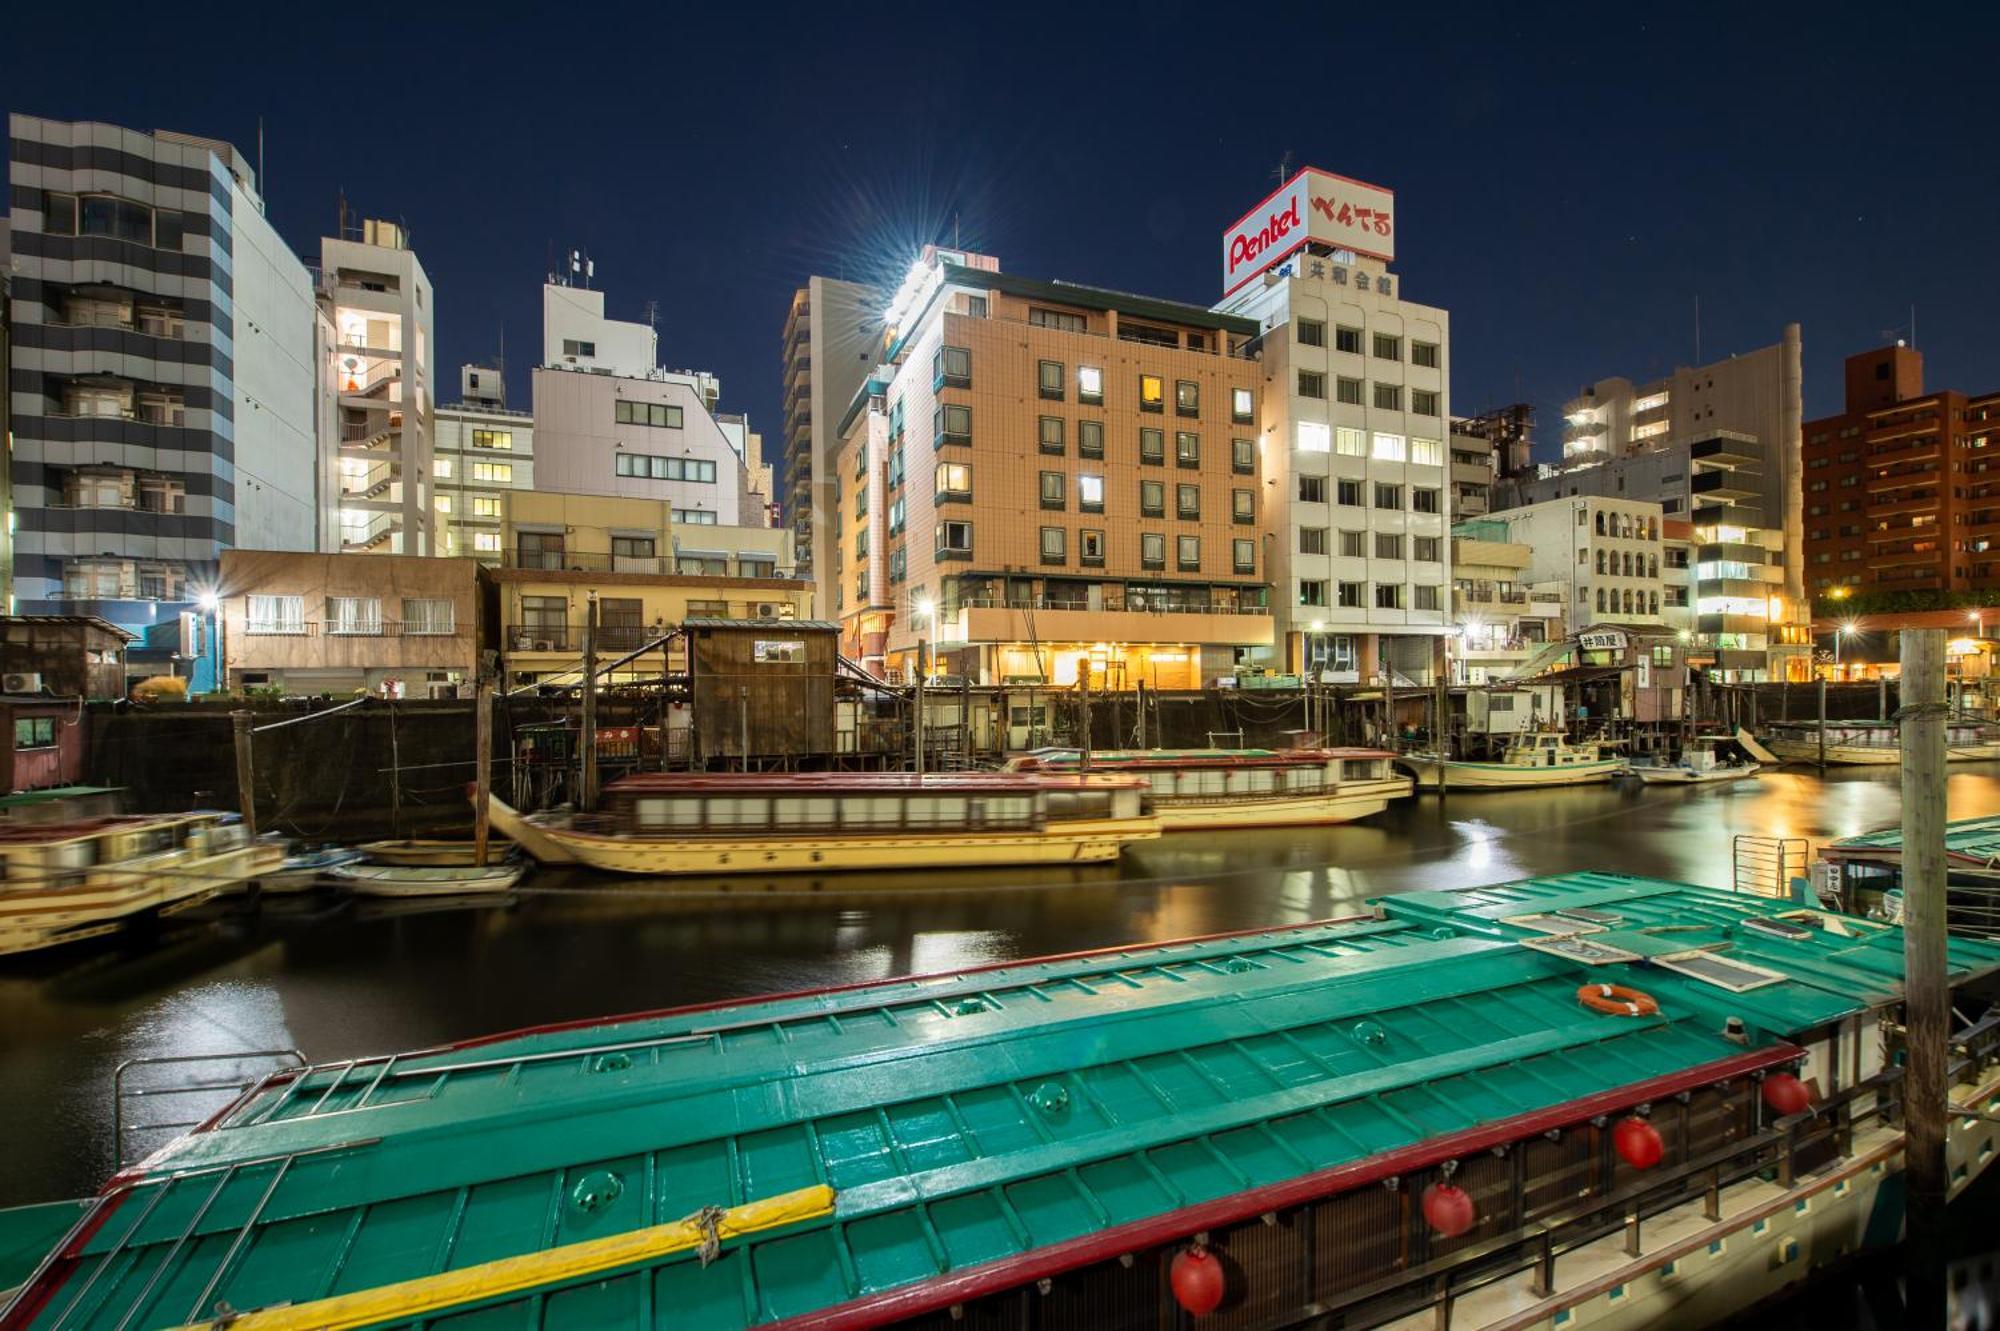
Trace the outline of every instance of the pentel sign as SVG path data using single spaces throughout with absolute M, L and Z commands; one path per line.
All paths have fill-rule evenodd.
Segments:
M 1225 297 L 1312 241 L 1387 261 L 1394 259 L 1394 192 L 1313 168 L 1305 168 L 1225 232 L 1223 247 Z

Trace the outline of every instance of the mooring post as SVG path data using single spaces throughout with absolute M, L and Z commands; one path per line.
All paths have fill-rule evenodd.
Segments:
M 236 710 L 231 713 L 239 800 L 239 810 L 249 837 L 253 839 L 258 835 L 254 797 L 254 778 L 252 714 L 249 710 Z
M 1948 1187 L 1946 1143 L 1950 1016 L 1946 948 L 1945 800 L 1946 768 L 1944 685 L 1945 630 L 1907 628 L 1901 632 L 1900 708 L 1899 712 L 1902 791 L 1902 888 L 1904 899 L 1906 1070 L 1904 1087 L 1907 1236 L 1905 1242 L 1906 1326 L 1945 1326 L 1947 1238 L 1945 1215 Z
M 595 810 L 598 784 L 597 725 L 597 671 L 596 644 L 598 620 L 598 601 L 594 592 L 588 597 L 583 644 L 583 683 L 579 732 L 580 760 L 578 808 L 587 813 Z
M 1817 740 L 1817 764 L 1819 772 L 1823 776 L 1826 768 L 1827 682 L 1823 675 L 1817 680 L 1817 713 L 1818 717 Z
M 1092 751 L 1092 721 L 1089 673 L 1089 662 L 1084 661 L 1079 672 L 1080 700 L 1080 721 L 1079 770 L 1088 771 L 1091 765 Z
M 475 690 L 475 734 L 474 857 L 476 866 L 484 867 L 488 861 L 491 791 L 491 713 L 493 686 L 490 680 L 481 679 Z

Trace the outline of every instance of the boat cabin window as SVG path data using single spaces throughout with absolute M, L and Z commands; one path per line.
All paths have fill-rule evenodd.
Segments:
M 1345 759 L 1341 763 L 1341 777 L 1345 780 L 1372 780 L 1381 778 L 1381 760 L 1367 759 L 1363 760 Z

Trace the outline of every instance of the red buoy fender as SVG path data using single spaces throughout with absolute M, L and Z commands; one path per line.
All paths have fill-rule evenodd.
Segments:
M 1805 1111 L 1811 1104 L 1810 1091 L 1800 1079 L 1788 1072 L 1778 1072 L 1765 1077 L 1762 1088 L 1762 1097 L 1767 1105 L 1781 1116 L 1787 1116 Z
M 1176 1301 L 1192 1316 L 1201 1317 L 1213 1312 L 1222 1303 L 1227 1287 L 1226 1273 L 1221 1262 L 1206 1247 L 1196 1246 L 1181 1250 L 1170 1262 L 1169 1277 L 1171 1290 Z
M 1440 1235 L 1447 1238 L 1456 1237 L 1470 1231 L 1477 1222 L 1476 1209 L 1467 1191 L 1449 1183 L 1438 1183 L 1426 1188 L 1421 1200 L 1421 1208 L 1426 1222 Z
M 1613 1145 L 1620 1157 L 1633 1167 L 1641 1170 L 1653 1168 L 1664 1156 L 1664 1142 L 1659 1132 L 1646 1120 L 1634 1115 L 1620 1120 L 1613 1129 Z

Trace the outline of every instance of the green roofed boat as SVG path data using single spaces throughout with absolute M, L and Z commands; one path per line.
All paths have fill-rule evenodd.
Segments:
M 1700 1325 L 1805 1277 L 1815 1256 L 1893 1239 L 1900 1226 L 1896 1057 L 1903 939 L 1893 925 L 1617 873 L 1582 873 L 1471 890 L 1390 896 L 1363 917 L 1131 947 L 519 1032 L 455 1046 L 272 1074 L 204 1126 L 114 1177 L 21 1287 L 0 1326 L 60 1331 L 203 1325 L 254 1331 L 282 1328 L 1059 1327 L 1378 1325 L 1415 1317 L 1466 1327 Z M 1954 1100 L 1970 1112 L 2000 1108 L 1992 1021 L 1958 1034 Z M 1948 959 L 1959 1011 L 1975 1011 L 2000 973 L 2000 945 L 1954 938 Z M 1969 1115 L 1950 1130 L 1956 1188 L 1979 1174 L 2000 1126 Z
M 1823 846 L 1812 870 L 1816 893 L 1823 902 L 1838 909 L 1901 920 L 1901 870 L 1903 843 L 1900 826 L 1842 839 Z M 1947 927 L 1952 933 L 1973 937 L 2000 938 L 2000 815 L 1951 821 L 1946 825 Z

